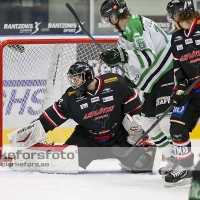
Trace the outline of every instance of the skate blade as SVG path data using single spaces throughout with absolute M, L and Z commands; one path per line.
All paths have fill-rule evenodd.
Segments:
M 191 184 L 192 180 L 192 178 L 187 178 L 183 179 L 184 181 L 179 184 L 180 186 L 183 185 Z
M 192 178 L 186 178 L 184 179 L 183 179 L 177 182 L 173 183 L 165 182 L 164 185 L 166 187 L 183 186 L 184 185 L 191 184 Z

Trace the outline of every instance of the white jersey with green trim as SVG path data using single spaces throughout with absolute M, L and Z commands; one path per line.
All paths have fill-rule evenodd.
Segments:
M 168 71 L 173 68 L 173 61 L 172 63 L 173 58 L 171 52 L 168 38 L 166 34 L 155 22 L 150 19 L 137 15 L 131 15 L 127 23 L 124 31 L 119 31 L 119 38 L 118 45 L 121 47 L 126 49 L 129 56 L 127 67 L 127 72 L 129 77 L 135 84 L 139 89 L 147 93 L 150 93 L 153 87 L 158 80 Z

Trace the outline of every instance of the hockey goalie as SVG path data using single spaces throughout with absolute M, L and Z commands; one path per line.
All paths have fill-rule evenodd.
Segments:
M 95 78 L 93 69 L 88 63 L 82 62 L 75 62 L 69 69 L 67 76 L 71 85 L 62 96 L 59 100 L 49 107 L 33 122 L 13 132 L 8 135 L 15 156 L 12 162 L 12 167 L 14 170 L 27 171 L 37 171 L 51 173 L 78 173 L 79 167 L 86 169 L 89 164 L 94 160 L 112 158 L 118 159 L 122 168 L 128 171 L 136 173 L 151 172 L 153 167 L 156 150 L 155 145 L 149 141 L 148 135 L 142 141 L 138 141 L 144 132 L 141 126 L 140 120 L 141 108 L 141 102 L 136 92 L 128 87 L 124 82 L 124 78 L 118 74 L 108 73 Z M 43 143 L 47 138 L 47 132 L 59 126 L 71 118 L 78 124 L 71 135 L 63 145 L 47 144 Z M 129 148 L 136 143 L 137 141 L 137 145 L 132 152 L 125 157 L 120 157 L 113 152 L 113 148 L 125 149 Z

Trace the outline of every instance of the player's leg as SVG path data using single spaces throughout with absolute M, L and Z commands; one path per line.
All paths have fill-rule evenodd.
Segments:
M 164 76 L 164 80 L 161 84 L 160 82 L 157 87 L 158 87 L 156 94 L 157 94 L 156 99 L 156 117 L 160 117 L 170 106 L 172 92 L 174 87 L 174 83 L 172 79 L 170 82 L 169 75 L 171 74 L 167 74 Z M 170 142 L 171 143 L 172 143 L 171 139 L 170 130 L 169 132 L 170 126 L 170 118 L 172 111 L 170 111 L 160 122 L 159 124 L 162 131 L 167 137 Z M 170 73 L 169 71 L 168 73 Z
M 156 116 L 156 94 L 149 93 L 145 93 L 144 97 L 145 99 L 145 100 L 142 107 L 142 114 L 141 121 L 144 131 L 147 131 L 154 123 L 157 119 L 155 116 Z M 151 139 L 156 145 L 161 152 L 166 158 L 171 156 L 172 148 L 172 146 L 168 140 L 167 137 L 162 130 L 159 124 L 156 126 L 155 126 L 153 130 L 149 133 L 151 137 Z M 167 117 L 163 120 L 166 120 L 167 122 Z
M 51 145 L 38 143 L 30 146 L 25 146 L 22 152 L 16 154 L 18 158 L 14 160 L 12 169 L 16 170 L 25 171 L 36 171 L 50 173 L 78 173 L 79 166 L 85 169 L 93 160 L 100 159 L 110 158 L 111 156 L 110 149 L 106 148 L 99 147 L 99 145 L 89 138 L 88 134 L 78 124 L 72 134 L 63 145 Z M 41 167 L 42 163 L 46 163 L 44 164 L 49 166 L 47 167 Z M 22 163 L 27 163 L 26 166 L 22 166 Z M 34 167 L 28 167 L 32 165 Z
M 170 106 L 170 100 L 172 92 L 174 86 L 173 82 L 169 82 L 169 80 L 165 80 L 163 84 L 158 85 L 157 91 L 156 102 L 156 117 L 160 117 Z M 169 147 L 165 147 L 170 149 L 167 151 L 172 154 L 168 154 L 168 156 L 165 155 L 165 156 L 167 163 L 168 164 L 164 167 L 160 168 L 159 173 L 163 176 L 164 176 L 170 172 L 176 165 L 176 164 L 179 161 L 175 159 L 173 159 L 172 151 L 173 153 L 172 145 Z M 170 112 L 159 122 L 159 126 L 161 130 L 165 135 L 168 139 L 171 145 L 172 144 L 170 132 L 170 122 L 171 112 Z M 173 163 L 167 158 L 172 158 L 172 159 L 175 163 Z M 176 160 L 177 162 L 175 162 Z
M 131 172 L 136 172 L 134 173 L 152 171 L 152 167 L 154 163 L 155 153 L 156 149 L 154 144 L 150 143 L 145 148 L 143 147 L 138 147 L 130 154 L 126 157 L 123 158 L 116 155 L 112 153 L 112 148 L 130 148 L 132 145 L 127 142 L 128 133 L 124 130 L 123 125 L 120 130 L 116 133 L 115 137 L 111 139 L 105 143 L 101 143 L 97 141 L 96 142 L 88 138 L 88 134 L 83 134 L 84 130 L 79 126 L 77 126 L 74 133 L 72 135 L 66 142 L 66 144 L 75 144 L 78 146 L 79 158 L 79 164 L 82 168 L 86 168 L 93 160 L 102 159 L 113 158 L 117 159 L 125 165 L 131 168 Z M 81 136 L 81 141 L 80 139 Z
M 142 146 L 138 146 L 129 154 L 125 157 L 119 157 L 113 154 L 113 156 L 121 162 L 120 165 L 122 168 L 122 170 L 131 171 L 129 172 L 136 173 L 141 173 L 152 172 L 153 167 L 155 159 L 156 149 L 155 144 L 152 142 L 144 142 Z M 122 128 L 122 132 L 116 141 L 115 145 L 117 146 L 115 148 L 119 147 L 122 148 L 130 148 L 131 145 L 127 142 L 127 132 L 124 132 Z
M 8 155 L 12 155 L 13 158 L 12 163 L 12 169 L 22 171 L 36 171 L 52 173 L 78 173 L 78 165 L 77 146 L 55 145 L 46 145 L 39 142 L 46 140 L 47 136 L 39 120 L 34 122 L 13 132 L 8 135 L 9 140 L 11 144 L 12 148 L 11 152 L 8 152 Z
M 174 152 L 180 163 L 179 167 L 178 167 L 168 175 L 165 178 L 165 185 L 167 186 L 182 185 L 190 183 L 191 177 L 191 171 L 193 168 L 194 160 L 194 156 L 191 150 L 191 144 L 189 132 L 191 132 L 194 128 L 200 115 L 200 111 L 199 109 L 200 103 L 199 99 L 191 99 L 190 101 L 183 106 L 179 107 L 174 107 L 174 108 L 170 121 L 171 123 L 170 132 L 172 139 L 174 147 Z

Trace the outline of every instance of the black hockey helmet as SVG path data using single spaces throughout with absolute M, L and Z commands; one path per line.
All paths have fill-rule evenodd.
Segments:
M 110 17 L 113 13 L 114 14 L 119 18 L 122 13 L 124 13 L 125 10 L 128 10 L 128 8 L 125 1 L 123 0 L 106 0 L 106 2 L 105 0 L 101 6 L 100 11 L 100 12 L 102 20 L 102 21 L 107 22 L 108 22 L 110 21 Z
M 166 8 L 166 9 L 168 13 L 167 17 L 169 22 L 171 22 L 171 20 L 178 16 L 187 14 L 188 13 L 191 11 L 195 11 L 194 7 L 193 0 L 170 0 Z
M 82 96 L 87 90 L 87 86 L 94 80 L 94 73 L 93 69 L 88 63 L 84 62 L 76 62 L 70 67 L 68 73 L 67 72 L 68 79 L 72 87 L 75 91 L 78 97 Z

